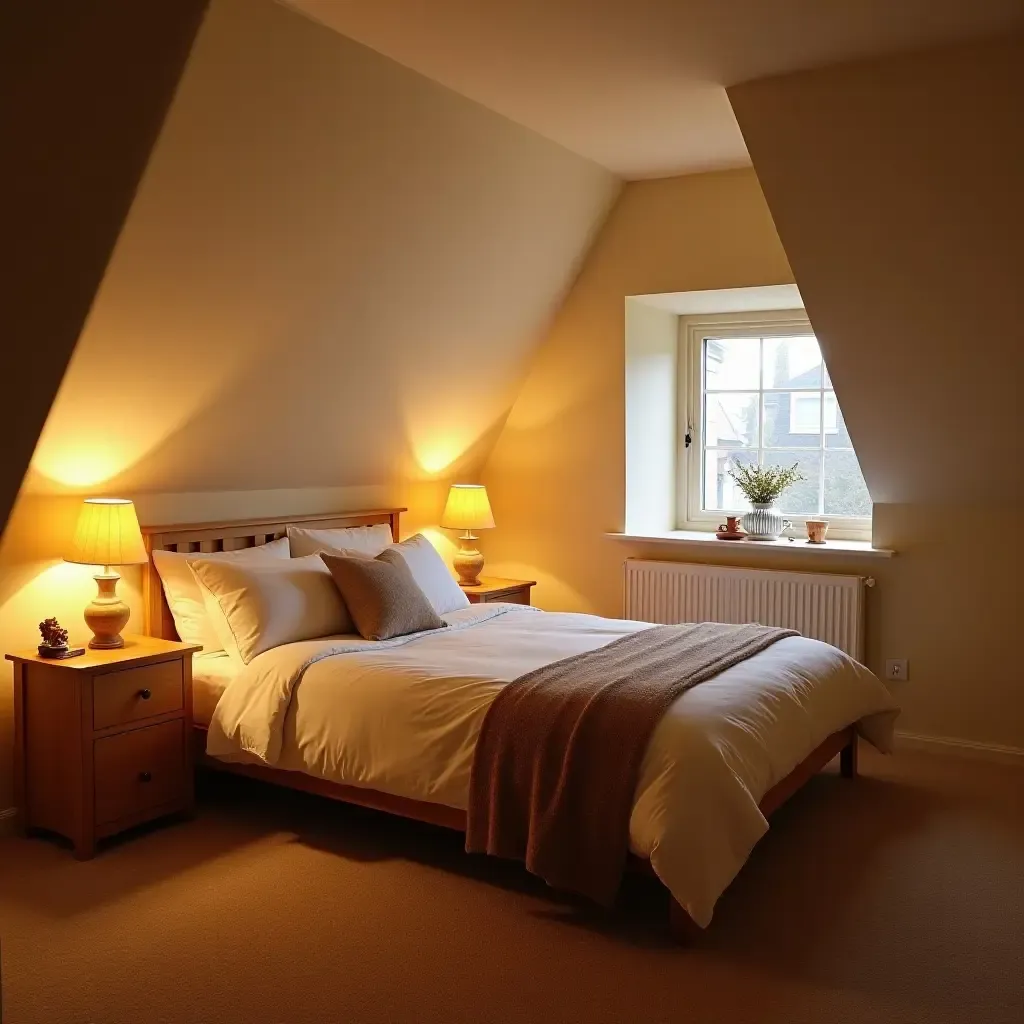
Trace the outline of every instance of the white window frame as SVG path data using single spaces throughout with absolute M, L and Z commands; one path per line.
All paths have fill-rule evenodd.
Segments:
M 678 406 L 677 528 L 681 530 L 714 530 L 727 514 L 742 514 L 742 510 L 705 511 L 701 507 L 702 484 L 703 410 L 701 399 L 701 366 L 704 338 L 711 332 L 718 338 L 739 337 L 787 337 L 797 333 L 814 334 L 813 328 L 803 310 L 788 310 L 681 317 L 679 325 L 678 380 Z M 823 515 L 830 523 L 829 537 L 848 540 L 871 540 L 872 518 Z M 805 522 L 807 517 L 786 513 L 793 526 L 786 534 L 796 537 L 806 536 Z M 684 440 L 688 432 L 692 438 L 688 448 Z

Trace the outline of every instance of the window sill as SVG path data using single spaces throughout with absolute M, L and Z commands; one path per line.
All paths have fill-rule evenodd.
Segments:
M 824 544 L 818 545 L 797 539 L 782 538 L 777 541 L 719 541 L 713 532 L 695 531 L 668 531 L 647 533 L 610 533 L 606 535 L 617 540 L 658 544 L 684 548 L 700 548 L 707 550 L 709 545 L 721 548 L 730 548 L 741 551 L 755 549 L 762 551 L 785 552 L 789 555 L 806 556 L 812 559 L 830 554 L 850 558 L 877 559 L 892 558 L 896 553 L 893 549 L 873 548 L 870 542 L 849 540 L 827 540 Z

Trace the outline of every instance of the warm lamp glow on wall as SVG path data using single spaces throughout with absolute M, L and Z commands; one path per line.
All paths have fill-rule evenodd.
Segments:
M 452 562 L 459 575 L 461 586 L 480 586 L 479 577 L 484 565 L 484 558 L 476 547 L 477 538 L 472 530 L 493 528 L 495 525 L 485 487 L 481 485 L 455 484 L 451 488 L 440 524 L 442 528 L 464 531 L 460 539 L 460 549 Z
M 84 501 L 79 517 L 73 542 L 64 560 L 75 563 L 104 566 L 104 571 L 94 577 L 98 587 L 97 596 L 85 610 L 84 619 L 94 635 L 89 648 L 108 649 L 124 647 L 124 641 L 120 634 L 130 618 L 130 609 L 117 595 L 116 586 L 120 576 L 111 566 L 146 563 L 148 559 L 133 502 L 127 499 L 109 498 L 89 498 Z

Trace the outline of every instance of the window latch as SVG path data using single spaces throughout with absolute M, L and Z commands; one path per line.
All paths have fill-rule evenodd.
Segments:
M 684 438 L 684 444 L 685 448 L 689 448 L 692 443 L 692 426 L 688 424 Z

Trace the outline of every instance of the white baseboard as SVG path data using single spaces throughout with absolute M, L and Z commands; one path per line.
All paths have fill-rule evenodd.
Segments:
M 0 837 L 8 835 L 14 834 L 17 814 L 17 809 L 12 807 L 7 809 L 0 810 Z
M 898 731 L 895 734 L 897 750 L 918 751 L 979 759 L 1020 766 L 1024 766 L 1024 749 L 1010 746 L 943 737 L 929 736 Z

